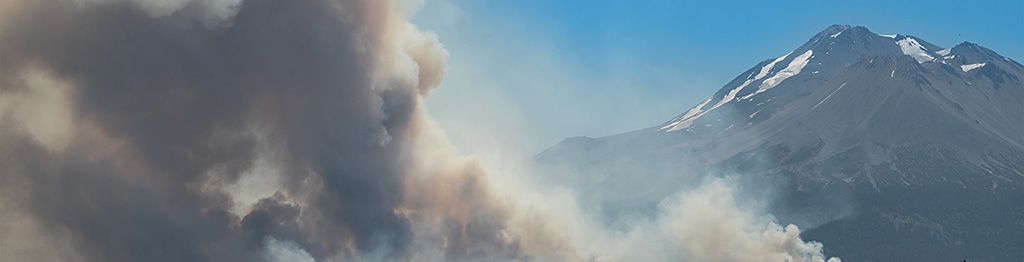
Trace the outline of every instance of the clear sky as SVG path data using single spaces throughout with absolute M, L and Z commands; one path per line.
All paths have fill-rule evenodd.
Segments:
M 833 24 L 863 25 L 875 33 L 913 35 L 947 49 L 963 41 L 976 42 L 1016 61 L 1024 61 L 1024 1 L 609 1 L 551 1 L 547 0 L 477 1 L 427 0 L 412 20 L 423 29 L 434 31 L 450 53 L 448 76 L 433 97 L 427 100 L 428 109 L 457 144 L 472 150 L 515 142 L 521 152 L 532 154 L 570 136 L 605 136 L 657 125 L 685 111 L 758 62 L 785 54 L 802 44 L 815 34 Z

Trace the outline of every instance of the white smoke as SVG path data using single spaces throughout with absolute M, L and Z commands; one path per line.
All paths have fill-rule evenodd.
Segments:
M 265 259 L 269 262 L 315 262 L 315 259 L 307 252 L 300 247 L 296 243 L 289 241 L 282 241 L 268 237 L 264 242 L 264 253 Z
M 779 226 L 773 217 L 742 208 L 736 197 L 736 192 L 722 179 L 715 179 L 697 188 L 667 199 L 663 204 L 664 212 L 661 223 L 665 231 L 673 232 L 681 253 L 694 260 L 707 261 L 805 261 L 810 262 L 825 261 L 821 244 L 816 242 L 805 242 L 799 238 L 800 231 L 795 225 Z M 829 262 L 838 262 L 839 258 L 829 258 Z

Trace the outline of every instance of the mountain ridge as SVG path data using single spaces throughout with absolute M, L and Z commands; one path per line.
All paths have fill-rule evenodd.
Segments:
M 1024 106 L 1018 100 L 1024 97 L 1024 66 L 977 44 L 964 42 L 946 50 L 919 38 L 907 35 L 878 35 L 863 27 L 832 25 L 809 39 L 806 43 L 780 58 L 764 60 L 735 78 L 703 102 L 663 124 L 631 132 L 600 138 L 570 138 L 535 156 L 538 163 L 577 175 L 553 178 L 567 184 L 580 184 L 581 195 L 606 209 L 648 204 L 677 190 L 681 184 L 714 174 L 736 174 L 763 180 L 783 192 L 775 211 L 779 219 L 813 229 L 805 234 L 823 242 L 845 239 L 863 249 L 894 247 L 903 235 L 929 245 L 917 248 L 937 259 L 960 255 L 982 261 L 997 261 L 1024 254 L 1024 245 L 1011 245 L 1024 239 L 1024 229 L 983 236 L 971 231 L 950 231 L 950 227 L 994 230 L 994 225 L 1011 228 L 1024 226 L 1024 200 L 1012 197 L 1024 188 L 1024 119 Z M 982 205 L 962 207 L 980 215 L 972 220 L 959 219 L 958 210 L 941 210 L 934 199 L 956 200 L 936 193 L 946 191 L 991 201 L 991 206 Z M 836 250 L 839 257 L 866 260 L 921 259 L 896 250 L 872 254 L 841 247 Z M 903 216 L 927 218 L 934 223 L 919 227 L 886 227 Z M 865 226 L 881 233 L 856 242 L 852 224 Z M 591 191 L 613 190 L 636 191 L 645 188 L 634 195 L 605 199 Z M 917 199 L 914 205 L 890 202 L 889 198 Z M 956 243 L 968 240 L 982 245 L 969 249 Z M 983 254 L 976 250 L 1005 250 Z M 1002 239 L 1004 243 L 995 243 L 987 239 Z

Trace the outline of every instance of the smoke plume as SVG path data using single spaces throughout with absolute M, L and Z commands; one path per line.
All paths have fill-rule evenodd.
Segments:
M 645 255 L 718 261 L 822 261 L 821 244 L 800 241 L 796 227 L 781 227 L 737 209 L 727 186 L 718 181 L 665 202 L 663 216 L 627 231 L 607 229 L 576 204 L 571 190 L 535 191 L 526 178 L 489 171 L 473 157 L 455 154 L 443 132 L 425 115 L 421 102 L 444 77 L 446 52 L 435 36 L 405 22 L 406 3 L 364 0 L 68 0 L 40 1 L 16 0 L 0 4 L 0 259 L 16 261 L 522 261 L 632 260 Z

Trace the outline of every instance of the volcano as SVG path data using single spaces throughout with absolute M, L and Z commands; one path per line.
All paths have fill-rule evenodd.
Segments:
M 652 210 L 658 201 L 694 181 L 711 176 L 731 175 L 759 182 L 744 187 L 750 191 L 768 190 L 775 199 L 769 210 L 781 221 L 807 228 L 802 237 L 826 244 L 828 254 L 852 261 L 1008 261 L 1024 257 L 1024 102 L 1024 65 L 968 41 L 946 49 L 910 35 L 879 35 L 859 26 L 832 25 L 786 55 L 762 61 L 728 83 L 709 98 L 667 122 L 640 130 L 601 138 L 571 137 L 538 154 L 534 160 L 553 171 L 550 179 L 578 188 L 582 198 L 606 211 L 612 222 Z M 610 197 L 605 191 L 624 192 Z

